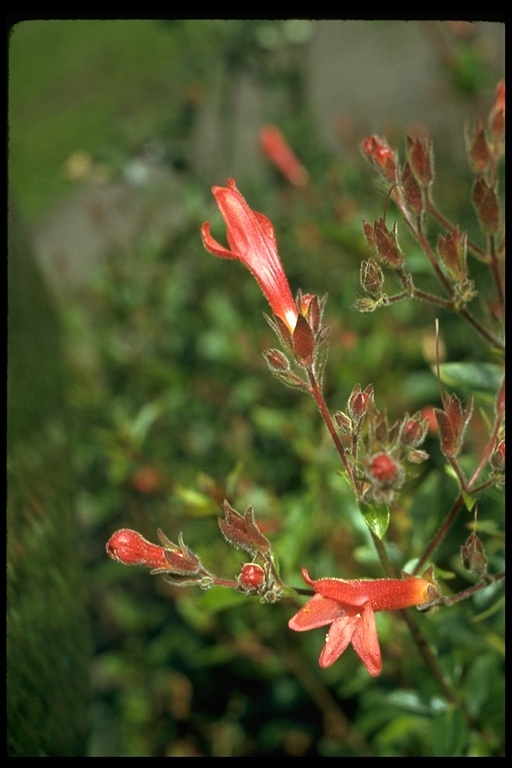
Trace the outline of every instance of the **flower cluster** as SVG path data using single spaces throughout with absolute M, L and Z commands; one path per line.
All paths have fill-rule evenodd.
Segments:
M 359 499 L 364 503 L 374 502 L 378 505 L 392 504 L 398 491 L 402 486 L 406 477 L 406 463 L 418 464 L 428 459 L 428 454 L 420 448 L 428 432 L 428 420 L 418 412 L 411 416 L 407 413 L 399 420 L 388 426 L 386 410 L 379 410 L 375 404 L 373 384 L 368 385 L 363 391 L 358 383 L 348 398 L 346 412 L 338 411 L 334 414 L 334 419 L 343 439 L 346 439 L 346 453 L 360 481 Z
M 375 617 L 376 612 L 447 605 L 449 599 L 441 597 L 433 576 L 432 566 L 419 575 L 475 484 L 478 474 L 488 465 L 488 479 L 478 490 L 503 483 L 505 448 L 502 426 L 504 415 L 504 383 L 496 396 L 495 421 L 485 454 L 469 482 L 457 462 L 474 409 L 471 396 L 464 408 L 458 395 L 441 393 L 442 407 L 433 408 L 442 453 L 460 485 L 460 497 L 411 576 L 381 579 L 311 578 L 305 568 L 301 571 L 308 589 L 288 587 L 280 578 L 270 542 L 256 521 L 252 505 L 240 515 L 226 499 L 217 525 L 226 542 L 249 557 L 232 578 L 220 577 L 205 568 L 197 554 L 185 545 L 181 534 L 176 545 L 158 529 L 159 545 L 148 541 L 135 531 L 123 528 L 112 535 L 106 545 L 107 554 L 120 564 L 144 566 L 176 586 L 226 587 L 259 597 L 264 604 L 307 593 L 310 597 L 288 622 L 289 628 L 298 632 L 330 626 L 319 659 L 320 668 L 330 667 L 351 644 L 371 676 L 380 675 L 382 662 Z M 325 298 L 298 290 L 294 298 L 279 256 L 273 227 L 268 217 L 252 209 L 230 178 L 225 187 L 215 186 L 211 190 L 225 224 L 228 248 L 213 238 L 209 221 L 200 228 L 204 248 L 216 257 L 238 260 L 252 272 L 270 307 L 273 317 L 266 317 L 282 348 L 265 349 L 264 355 L 271 373 L 286 385 L 312 395 L 329 432 L 362 513 L 375 540 L 381 540 L 388 523 L 372 522 L 364 508 L 392 508 L 408 475 L 409 465 L 425 461 L 429 456 L 422 448 L 430 423 L 420 411 L 389 423 L 386 410 L 376 407 L 373 384 L 354 386 L 343 409 L 331 416 L 321 389 L 327 350 L 328 327 L 324 323 Z M 435 177 L 432 141 L 425 135 L 406 138 L 405 162 L 401 165 L 397 153 L 377 136 L 367 137 L 360 148 L 389 189 L 388 195 L 398 207 L 445 293 L 441 297 L 416 288 L 412 274 L 406 272 L 407 258 L 398 241 L 398 225 L 387 225 L 386 216 L 362 224 L 371 255 L 360 264 L 360 285 L 365 295 L 356 301 L 356 307 L 365 313 L 403 299 L 415 298 L 458 313 L 495 348 L 500 349 L 500 341 L 466 310 L 466 304 L 477 295 L 468 270 L 468 250 L 491 269 L 499 302 L 504 303 L 496 237 L 502 218 L 498 196 L 497 163 L 504 147 L 504 83 L 500 84 L 486 125 L 479 123 L 467 137 L 468 160 L 475 176 L 471 196 L 483 235 L 487 237 L 488 253 L 469 243 L 467 233 L 450 224 L 433 204 L 431 190 Z M 259 136 L 263 152 L 293 185 L 304 185 L 309 176 L 276 126 L 264 126 Z M 488 558 L 479 536 L 473 531 L 459 550 L 463 566 L 484 585 L 490 583 Z M 392 297 L 384 293 L 384 269 L 392 271 L 402 289 Z M 433 248 L 426 238 L 424 222 L 431 215 L 441 231 Z M 154 486 L 155 478 L 146 474 L 134 484 L 143 490 Z
M 223 506 L 224 518 L 218 518 L 219 528 L 226 541 L 237 549 L 243 549 L 251 555 L 251 561 L 240 565 L 240 571 L 235 579 L 228 579 L 215 575 L 204 567 L 196 553 L 184 544 L 182 537 L 179 533 L 177 545 L 170 541 L 159 528 L 158 533 L 161 545 L 149 542 L 139 532 L 129 529 L 121 529 L 112 534 L 106 545 L 107 554 L 115 561 L 124 565 L 139 565 L 150 569 L 151 574 L 162 575 L 166 581 L 175 586 L 198 586 L 204 590 L 214 586 L 233 588 L 246 594 L 258 594 L 263 602 L 272 603 L 280 599 L 282 592 L 282 586 L 275 568 L 269 540 L 262 534 L 255 520 L 252 507 L 248 507 L 242 517 L 225 499 Z

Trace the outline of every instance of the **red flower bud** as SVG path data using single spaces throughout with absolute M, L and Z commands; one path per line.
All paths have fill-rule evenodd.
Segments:
M 394 183 L 396 179 L 397 163 L 396 155 L 391 149 L 383 140 L 376 136 L 369 136 L 361 143 L 361 151 L 384 178 L 387 182 Z
M 421 187 L 428 187 L 432 182 L 434 178 L 433 163 L 433 154 L 432 143 L 429 137 L 424 136 L 413 138 L 407 136 L 406 143 L 406 152 L 411 170 Z
M 299 314 L 292 336 L 292 345 L 295 356 L 298 363 L 307 367 L 312 365 L 315 348 L 315 339 L 311 328 L 305 317 L 301 314 Z
M 481 124 L 477 124 L 474 134 L 469 140 L 468 154 L 470 163 L 474 171 L 478 174 L 484 174 L 488 167 L 491 157 L 491 151 L 489 147 L 485 133 L 484 128 Z
M 140 533 L 129 529 L 122 529 L 117 531 L 111 536 L 106 545 L 106 550 L 109 556 L 116 561 L 126 565 L 140 565 L 151 568 L 168 568 L 169 564 L 165 556 L 165 548 L 151 543 L 144 539 Z
M 414 216 L 418 216 L 421 214 L 424 208 L 424 201 L 421 187 L 412 171 L 409 163 L 406 163 L 401 174 L 401 185 L 404 197 L 408 208 Z
M 389 266 L 393 268 L 401 267 L 404 263 L 404 257 L 398 244 L 396 226 L 396 222 L 390 232 L 383 218 L 381 218 L 373 224 L 373 242 L 375 249 L 376 255 Z
M 373 457 L 369 465 L 369 474 L 371 479 L 379 485 L 384 486 L 389 486 L 397 482 L 402 477 L 402 470 L 399 464 L 386 454 L 382 452 Z
M 461 232 L 457 226 L 456 228 L 444 236 L 438 235 L 437 247 L 438 253 L 450 276 L 453 280 L 460 281 L 468 277 L 467 264 L 467 232 Z
M 472 414 L 473 404 L 472 398 L 469 400 L 465 410 L 463 410 L 460 400 L 454 393 L 445 398 L 444 409 L 434 409 L 439 431 L 441 443 L 441 449 L 444 455 L 450 458 L 456 457 L 460 452 L 462 445 L 464 432 Z
M 260 565 L 253 563 L 247 563 L 242 566 L 241 572 L 238 577 L 239 586 L 245 591 L 251 592 L 256 591 L 264 584 L 265 578 L 265 571 Z
M 279 350 L 271 348 L 273 349 L 265 350 L 263 353 L 269 367 L 272 372 L 281 372 L 289 370 L 289 363 L 285 355 Z
M 243 517 L 225 500 L 223 506 L 225 515 L 224 519 L 220 518 L 218 520 L 219 527 L 227 542 L 236 548 L 243 549 L 252 554 L 257 552 L 266 553 L 270 551 L 270 542 L 261 532 L 255 521 L 253 508 L 250 506 L 246 509 Z
M 164 546 L 160 546 L 147 541 L 139 532 L 128 529 L 120 529 L 112 535 L 106 545 L 106 551 L 111 558 L 125 565 L 141 565 L 155 570 L 182 575 L 198 574 L 202 568 L 199 558 L 184 544 L 180 533 L 178 546 L 174 544 L 158 529 L 158 535 Z
M 400 438 L 403 444 L 412 448 L 417 448 L 424 440 L 428 431 L 428 419 L 422 419 L 420 414 L 417 414 L 410 418 L 406 416 L 401 428 Z
M 487 184 L 484 178 L 480 176 L 475 179 L 472 192 L 472 200 L 476 210 L 478 218 L 483 230 L 485 234 L 492 234 L 496 232 L 499 226 L 500 218 L 500 204 L 495 189 Z
M 373 400 L 374 394 L 374 389 L 372 384 L 368 385 L 364 391 L 361 391 L 360 384 L 356 384 L 353 389 L 348 401 L 347 406 L 348 412 L 352 420 L 358 422 L 367 411 L 370 404 Z

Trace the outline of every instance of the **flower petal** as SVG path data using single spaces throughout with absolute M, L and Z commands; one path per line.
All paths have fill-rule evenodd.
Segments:
M 344 613 L 333 622 L 326 637 L 325 644 L 319 658 L 319 667 L 326 668 L 333 664 L 346 649 L 353 638 L 354 633 L 357 631 L 361 618 L 358 614 L 352 614 Z
M 381 673 L 382 665 L 381 655 L 376 626 L 374 612 L 368 603 L 362 611 L 356 628 L 352 636 L 352 645 L 355 651 L 366 667 L 370 675 L 377 676 Z
M 218 257 L 235 259 L 239 258 L 238 255 L 227 249 L 215 240 L 210 233 L 210 223 L 204 223 L 201 228 L 201 234 L 204 246 L 209 252 Z
M 345 613 L 343 607 L 337 602 L 324 597 L 321 595 L 314 595 L 289 621 L 288 625 L 290 629 L 297 631 L 304 631 L 324 626 L 332 622 Z

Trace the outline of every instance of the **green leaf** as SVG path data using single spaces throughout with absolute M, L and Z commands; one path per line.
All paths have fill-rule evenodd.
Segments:
M 376 507 L 372 505 L 367 505 L 360 503 L 359 506 L 361 513 L 369 529 L 378 539 L 382 539 L 388 528 L 390 519 L 390 515 L 388 507 Z
M 483 392 L 495 394 L 500 386 L 504 375 L 503 368 L 497 364 L 479 362 L 475 363 L 469 362 L 463 363 L 445 363 L 440 365 L 440 376 L 443 383 L 448 386 L 470 392 L 477 390 Z
M 468 728 L 463 716 L 459 710 L 455 708 L 449 708 L 434 716 L 432 732 L 434 736 L 432 747 L 432 755 L 438 757 L 444 757 L 448 756 L 452 757 L 463 756 L 468 743 Z

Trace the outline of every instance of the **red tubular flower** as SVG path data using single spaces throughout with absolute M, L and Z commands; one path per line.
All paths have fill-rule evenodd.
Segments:
M 278 169 L 287 180 L 292 184 L 296 186 L 303 186 L 308 182 L 309 176 L 308 172 L 300 162 L 287 142 L 280 130 L 275 125 L 265 125 L 260 130 L 259 138 L 262 151 L 266 156 Z
M 128 529 L 120 529 L 111 536 L 106 545 L 107 554 L 114 560 L 125 565 L 138 565 L 151 568 L 153 572 L 166 572 L 181 575 L 187 575 L 198 574 L 202 569 L 199 558 L 184 544 L 180 533 L 177 546 L 170 541 L 159 528 L 158 535 L 164 546 L 157 545 L 147 541 L 141 534 L 136 531 Z
M 238 190 L 233 179 L 229 179 L 226 187 L 213 187 L 212 191 L 227 228 L 228 249 L 219 244 L 210 234 L 210 224 L 206 223 L 200 228 L 204 247 L 213 255 L 223 258 L 238 259 L 251 271 L 261 288 L 274 314 L 281 319 L 292 334 L 299 314 L 278 254 L 273 227 L 268 218 L 262 214 L 252 210 Z
M 376 611 L 400 609 L 428 602 L 437 595 L 435 585 L 426 579 L 414 577 L 404 579 L 346 580 L 333 578 L 311 579 L 306 569 L 302 569 L 302 574 L 306 583 L 313 587 L 315 594 L 289 621 L 289 627 L 296 631 L 306 631 L 331 624 L 319 661 L 320 667 L 325 668 L 333 664 L 350 644 L 365 665 L 370 675 L 379 676 L 382 667 L 381 656 L 374 615 Z

